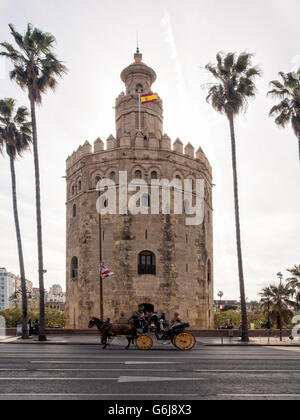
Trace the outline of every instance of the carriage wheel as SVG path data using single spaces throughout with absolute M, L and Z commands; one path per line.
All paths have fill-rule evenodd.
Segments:
M 196 340 L 194 336 L 190 333 L 186 332 L 182 332 L 175 336 L 173 340 L 172 341 L 173 345 L 175 345 L 179 350 L 186 351 L 191 349 L 195 346 L 196 342 Z
M 152 338 L 146 335 L 140 335 L 136 340 L 136 344 L 138 348 L 138 349 L 143 350 L 148 350 L 152 348 L 153 342 Z

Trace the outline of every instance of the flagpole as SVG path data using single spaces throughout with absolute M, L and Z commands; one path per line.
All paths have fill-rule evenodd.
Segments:
M 102 271 L 101 267 L 102 261 L 102 230 L 101 209 L 99 209 L 99 218 L 98 216 L 99 221 L 98 225 L 99 229 L 99 266 L 100 286 L 100 320 L 102 321 L 104 320 L 103 309 L 103 286 Z M 100 197 L 100 190 L 99 192 L 99 199 Z
M 139 132 L 141 132 L 141 94 L 139 93 L 138 97 L 139 95 Z

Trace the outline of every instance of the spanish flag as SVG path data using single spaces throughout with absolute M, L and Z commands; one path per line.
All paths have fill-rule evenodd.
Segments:
M 147 103 L 150 102 L 154 102 L 158 100 L 158 95 L 156 94 L 151 93 L 147 94 L 141 95 L 141 104 Z

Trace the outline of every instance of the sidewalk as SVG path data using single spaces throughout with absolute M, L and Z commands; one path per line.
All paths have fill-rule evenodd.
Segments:
M 279 337 L 251 337 L 248 343 L 241 342 L 240 338 L 234 337 L 211 337 L 196 337 L 197 347 L 206 346 L 279 346 L 300 347 L 300 339 L 291 340 L 285 336 L 282 342 L 280 342 Z M 0 339 L 0 343 L 20 344 L 59 345 L 66 345 L 70 344 L 77 345 L 100 345 L 100 340 L 98 335 L 49 335 L 46 342 L 39 342 L 37 336 L 31 337 L 27 340 L 24 340 L 18 337 L 7 337 L 4 339 Z M 120 337 L 115 337 L 110 343 L 117 346 L 126 346 L 127 342 L 126 338 Z M 157 342 L 154 338 L 153 343 L 153 347 L 160 348 L 164 348 L 173 347 L 172 343 L 164 345 L 160 342 Z

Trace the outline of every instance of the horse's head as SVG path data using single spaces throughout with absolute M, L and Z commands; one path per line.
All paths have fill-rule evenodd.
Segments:
M 90 319 L 88 326 L 88 328 L 93 328 L 96 324 L 96 318 L 94 317 Z

